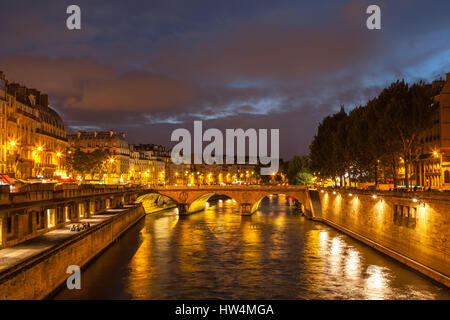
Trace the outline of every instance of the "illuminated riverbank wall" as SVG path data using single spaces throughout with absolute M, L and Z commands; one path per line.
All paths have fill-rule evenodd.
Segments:
M 75 265 L 81 268 L 98 255 L 118 238 L 122 234 L 141 219 L 145 214 L 143 207 L 139 204 L 129 208 L 105 221 L 96 225 L 85 231 L 35 256 L 33 256 L 17 265 L 5 270 L 0 273 L 0 300 L 11 299 L 42 299 L 48 296 L 57 288 L 65 283 L 70 274 L 66 273 L 68 266 Z M 83 287 L 83 272 L 81 272 L 81 287 Z
M 329 190 L 325 189 L 319 191 L 321 207 L 321 215 L 317 214 L 315 219 L 326 223 L 409 266 L 450 287 L 450 194 L 441 193 L 383 192 L 378 191 L 374 192 L 343 190 Z

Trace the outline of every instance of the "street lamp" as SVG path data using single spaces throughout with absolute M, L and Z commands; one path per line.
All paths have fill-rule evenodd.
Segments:
M 56 155 L 58 159 L 58 170 L 62 171 L 61 160 L 61 152 L 57 152 Z
M 14 175 L 14 177 L 16 176 L 17 172 L 17 148 L 15 148 L 16 144 L 16 142 L 17 141 L 13 140 L 9 142 L 11 151 L 8 151 L 8 159 L 9 165 L 8 163 L 8 168 L 10 168 Z
M 435 158 L 439 159 L 438 167 L 439 173 L 439 183 L 437 187 L 440 188 L 441 188 L 441 184 L 442 172 L 442 153 L 437 151 L 434 151 L 433 154 L 435 157 Z
M 109 178 L 112 179 L 113 177 L 113 164 L 115 161 L 115 159 L 111 157 L 112 158 L 108 158 L 110 159 L 108 160 L 110 164 L 109 169 Z M 105 180 L 105 183 L 111 184 L 111 182 L 110 181 L 106 182 Z

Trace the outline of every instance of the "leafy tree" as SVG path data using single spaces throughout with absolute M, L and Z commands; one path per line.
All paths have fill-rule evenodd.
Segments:
M 313 140 L 310 146 L 310 156 L 312 164 L 311 168 L 319 176 L 324 178 L 329 177 L 337 178 L 344 175 L 345 169 L 346 158 L 344 149 L 339 147 L 342 146 L 341 139 L 346 140 L 346 130 L 342 129 L 338 132 L 339 128 L 346 119 L 348 117 L 343 108 L 339 112 L 333 115 L 327 117 L 319 124 L 318 131 Z
M 369 121 L 366 108 L 361 106 L 354 109 L 349 113 L 348 124 L 347 146 L 350 159 L 349 164 L 349 172 L 355 181 L 364 181 L 369 178 L 372 163 L 374 158 L 376 157 L 371 150 L 376 149 L 369 139 Z
M 350 180 L 363 181 L 373 181 L 378 184 L 381 171 L 385 180 L 387 173 L 391 175 L 395 186 L 397 183 L 397 174 L 401 157 L 405 170 L 405 184 L 409 186 L 410 174 L 409 169 L 423 152 L 423 145 L 420 140 L 421 133 L 432 126 L 433 117 L 436 111 L 436 105 L 432 105 L 432 98 L 434 94 L 428 86 L 421 82 L 414 84 L 410 86 L 403 81 L 398 81 L 393 83 L 365 105 L 355 108 L 347 115 L 342 107 L 338 113 L 325 117 L 319 125 L 318 130 L 310 146 L 311 169 L 319 176 L 323 178 L 339 178 L 343 181 L 347 172 Z
M 107 150 L 97 149 L 91 152 L 87 151 L 87 152 L 77 149 L 70 153 L 70 154 L 67 158 L 66 163 L 69 170 L 74 174 L 80 174 L 84 180 L 86 175 L 89 174 L 93 177 L 96 175 L 101 176 L 108 170 L 108 158 L 110 157 L 110 153 Z
M 298 172 L 296 176 L 296 184 L 299 185 L 307 185 L 311 183 L 312 178 L 312 174 L 308 172 L 302 171 L 304 172 Z
M 290 184 L 307 184 L 305 183 L 298 183 L 298 174 L 301 173 L 307 173 L 311 175 L 312 178 L 312 176 L 310 172 L 311 171 L 311 167 L 310 160 L 308 156 L 294 156 L 292 160 L 288 162 L 286 173 L 287 178 Z
M 391 143 L 389 151 L 394 154 L 400 154 L 403 160 L 405 175 L 405 185 L 409 187 L 409 182 L 410 174 L 409 169 L 422 152 L 423 145 L 419 142 L 420 135 L 423 131 L 431 127 L 436 108 L 432 103 L 432 97 L 431 93 L 422 82 L 417 83 L 410 86 L 403 81 L 397 81 L 381 92 L 380 99 L 384 107 L 383 128 L 385 137 L 384 142 L 385 147 Z

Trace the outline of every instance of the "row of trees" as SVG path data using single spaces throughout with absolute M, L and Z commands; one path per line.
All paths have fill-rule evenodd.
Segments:
M 294 156 L 291 161 L 290 161 L 284 166 L 284 170 L 287 178 L 290 184 L 295 185 L 306 185 L 310 183 L 312 178 L 311 169 L 311 162 L 308 156 Z
M 430 87 L 421 82 L 409 85 L 403 81 L 397 81 L 386 88 L 376 97 L 368 102 L 365 106 L 360 106 L 354 109 L 347 114 L 342 106 L 340 111 L 323 119 L 310 146 L 310 154 L 312 170 L 322 178 L 340 178 L 345 184 L 347 175 L 349 182 L 364 181 L 371 181 L 378 182 L 380 168 L 390 176 L 394 186 L 398 184 L 397 174 L 399 166 L 403 166 L 405 174 L 404 183 L 408 187 L 411 174 L 409 169 L 423 151 L 423 144 L 420 140 L 421 132 L 433 126 L 433 120 L 437 106 L 433 102 L 434 93 Z
M 312 178 L 311 169 L 311 162 L 308 156 L 294 156 L 291 161 L 283 161 L 283 159 L 279 159 L 279 168 L 278 172 L 274 177 L 266 175 L 259 175 L 260 170 L 261 166 L 259 165 L 254 169 L 257 174 L 258 180 L 263 184 L 267 184 L 275 182 L 279 183 L 283 182 L 283 176 L 287 179 L 288 183 L 292 185 L 306 185 L 310 183 Z
M 69 153 L 66 159 L 66 165 L 68 172 L 80 175 L 84 181 L 86 175 L 90 175 L 92 177 L 101 177 L 106 173 L 110 172 L 112 164 L 110 161 L 112 155 L 106 150 L 98 149 L 86 152 L 79 149 L 76 149 Z M 308 156 L 294 156 L 292 160 L 288 162 L 285 162 L 280 158 L 280 171 L 288 180 L 290 184 L 294 184 L 305 185 L 311 182 L 312 175 L 311 172 L 311 163 Z M 261 183 L 270 183 L 271 179 L 271 176 L 260 176 Z M 281 175 L 275 177 L 277 182 L 281 182 Z M 256 169 L 256 173 L 259 174 L 260 170 L 259 165 Z
M 82 179 L 84 180 L 86 175 L 90 175 L 92 177 L 96 176 L 101 177 L 105 174 L 110 170 L 111 163 L 109 161 L 111 155 L 107 150 L 97 149 L 91 152 L 87 152 L 77 149 L 68 154 L 66 161 L 66 165 L 69 172 L 74 173 L 81 175 Z

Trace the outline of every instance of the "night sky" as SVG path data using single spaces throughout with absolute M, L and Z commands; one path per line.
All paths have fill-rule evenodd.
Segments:
M 156 143 L 170 146 L 170 132 L 179 127 L 192 129 L 194 120 L 204 120 L 204 128 L 280 128 L 280 154 L 287 159 L 296 154 L 306 154 L 321 118 L 339 109 L 341 104 L 348 110 L 371 99 L 385 86 L 396 79 L 432 81 L 450 72 L 450 0 L 342 1 L 335 0 L 323 1 L 242 0 L 170 1 L 109 1 L 44 1 L 0 0 L 0 67 L 10 81 L 17 81 L 49 94 L 52 107 L 62 115 L 69 133 L 79 130 L 115 130 L 127 133 L 128 140 L 133 143 Z M 82 14 L 82 31 L 69 31 L 66 27 L 66 7 L 71 4 L 80 5 Z M 371 4 L 379 4 L 382 14 L 382 30 L 367 30 L 365 9 Z

